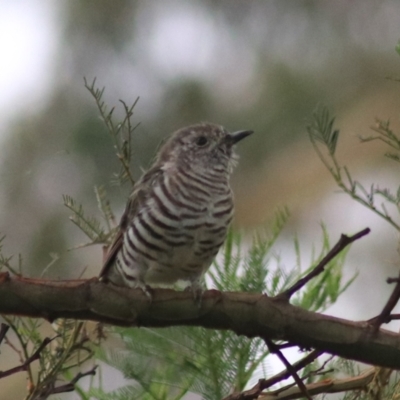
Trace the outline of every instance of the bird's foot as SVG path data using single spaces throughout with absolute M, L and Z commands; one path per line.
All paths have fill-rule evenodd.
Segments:
M 201 309 L 203 295 L 206 289 L 204 287 L 200 282 L 191 282 L 191 284 L 185 288 L 185 291 L 191 291 L 193 295 L 193 298 L 199 309 L 200 307 Z
M 152 301 L 153 297 L 153 289 L 148 285 L 141 281 L 137 281 L 135 288 L 140 288 L 149 300 Z

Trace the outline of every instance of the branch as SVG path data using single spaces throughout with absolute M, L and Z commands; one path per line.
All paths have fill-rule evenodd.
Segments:
M 290 300 L 291 296 L 296 292 L 306 285 L 309 281 L 324 271 L 325 266 L 339 254 L 346 247 L 355 241 L 366 235 L 370 233 L 370 228 L 365 228 L 365 229 L 352 236 L 347 236 L 342 234 L 339 240 L 336 244 L 320 262 L 311 272 L 304 277 L 300 279 L 293 285 L 288 289 L 276 296 L 276 298 L 288 300 Z
M 0 329 L 0 344 L 1 344 L 5 337 L 7 332 L 9 329 L 10 328 L 9 325 L 2 323 L 1 322 Z
M 308 400 L 312 400 L 310 395 L 304 383 L 300 378 L 297 373 L 296 369 L 291 365 L 283 354 L 279 349 L 277 345 L 273 343 L 270 339 L 266 338 L 264 338 L 266 344 L 269 350 L 272 354 L 276 354 L 286 368 L 286 369 L 291 375 L 302 393 Z
M 18 372 L 26 371 L 27 367 L 34 361 L 39 359 L 40 358 L 40 354 L 45 347 L 53 340 L 56 338 L 49 339 L 51 338 L 46 337 L 42 342 L 38 348 L 30 357 L 26 359 L 24 363 L 16 367 L 9 369 L 5 371 L 0 371 L 0 379 L 11 375 Z
M 344 379 L 325 379 L 319 382 L 306 385 L 307 391 L 313 396 L 324 393 L 334 393 L 361 390 L 365 390 L 373 379 L 376 373 L 375 368 L 369 368 L 358 376 Z M 303 392 L 296 386 L 291 385 L 289 388 L 281 388 L 271 392 L 263 393 L 256 399 L 260 400 L 284 400 L 299 399 L 304 397 Z
M 391 283 L 396 282 L 395 288 L 393 290 L 387 302 L 378 316 L 370 320 L 370 321 L 374 327 L 375 331 L 377 331 L 383 323 L 388 323 L 395 318 L 391 318 L 391 313 L 394 308 L 397 304 L 399 300 L 400 296 L 400 274 L 398 278 L 388 278 L 386 282 Z
M 385 323 L 388 323 L 394 320 L 400 320 L 400 314 L 390 314 L 385 321 Z M 375 322 L 378 317 L 375 317 L 371 319 L 370 318 L 369 322 L 374 323 L 375 323 Z
M 32 280 L 21 278 L 11 278 L 6 272 L 0 275 L 0 314 L 12 314 L 46 319 L 51 321 L 57 318 L 67 318 L 83 320 L 90 320 L 123 326 L 149 327 L 196 326 L 212 329 L 230 330 L 241 335 L 287 341 L 303 348 L 312 348 L 350 359 L 394 369 L 400 369 L 400 341 L 397 333 L 381 329 L 375 334 L 369 322 L 355 322 L 311 312 L 262 294 L 230 292 L 221 293 L 215 290 L 208 290 L 203 294 L 201 309 L 193 300 L 192 293 L 161 289 L 155 289 L 151 300 L 139 289 L 131 289 L 101 282 L 97 279 L 69 281 L 54 281 Z
M 96 364 L 94 367 L 87 371 L 83 373 L 79 372 L 71 381 L 66 384 L 56 387 L 53 388 L 49 394 L 56 394 L 74 391 L 75 390 L 75 386 L 78 381 L 84 377 L 89 376 L 93 376 L 96 374 L 96 370 L 98 367 Z
M 254 400 L 258 398 L 262 391 L 290 377 L 291 373 L 286 369 L 281 372 L 267 379 L 260 379 L 256 385 L 252 388 L 243 392 L 239 393 L 233 393 L 222 400 Z M 303 358 L 292 365 L 293 368 L 296 372 L 304 368 L 311 363 L 323 353 L 322 351 L 313 350 L 313 351 Z

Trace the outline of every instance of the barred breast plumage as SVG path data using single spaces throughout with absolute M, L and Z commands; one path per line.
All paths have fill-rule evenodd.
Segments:
M 135 185 L 120 223 L 120 229 L 109 251 L 101 276 L 117 284 L 146 289 L 146 285 L 172 284 L 178 280 L 188 281 L 194 290 L 198 289 L 201 278 L 211 264 L 226 237 L 226 233 L 233 216 L 233 202 L 232 193 L 229 183 L 229 177 L 235 162 L 233 147 L 238 141 L 249 135 L 252 131 L 242 131 L 231 134 L 219 125 L 205 123 L 184 128 L 174 133 L 160 150 L 153 165 Z

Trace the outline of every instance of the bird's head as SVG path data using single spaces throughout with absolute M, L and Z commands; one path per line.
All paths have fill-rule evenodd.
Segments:
M 234 149 L 234 145 L 254 132 L 247 130 L 230 133 L 222 126 L 210 123 L 204 123 L 186 127 L 176 131 L 162 147 L 159 153 L 158 161 L 163 162 L 177 163 L 189 168 L 206 168 L 219 166 L 224 169 L 229 173 L 235 164 L 237 158 Z

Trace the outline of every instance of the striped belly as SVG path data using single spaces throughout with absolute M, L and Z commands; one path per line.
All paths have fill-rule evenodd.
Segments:
M 140 209 L 133 219 L 125 235 L 123 247 L 118 257 L 118 263 L 126 282 L 130 286 L 137 286 L 137 282 L 148 284 L 172 284 L 178 280 L 187 280 L 192 282 L 199 279 L 209 267 L 225 239 L 228 226 L 232 218 L 233 210 L 231 190 L 227 185 L 217 193 L 203 188 L 196 188 L 196 184 L 182 186 L 179 181 L 167 180 L 154 187 L 154 192 L 148 199 L 144 207 Z

